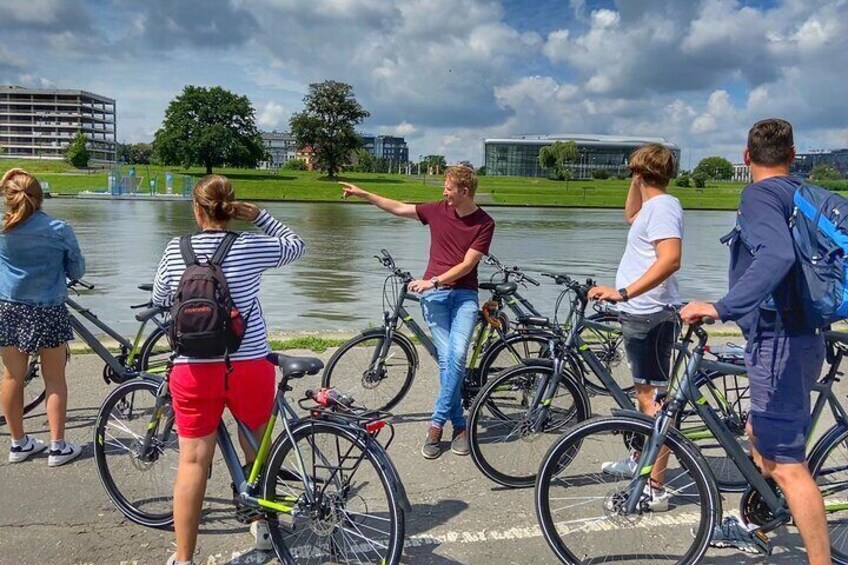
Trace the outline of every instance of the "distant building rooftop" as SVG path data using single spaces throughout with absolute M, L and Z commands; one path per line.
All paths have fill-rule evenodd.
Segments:
M 593 134 L 549 134 L 545 135 L 521 135 L 508 138 L 495 138 L 485 139 L 485 143 L 508 143 L 530 145 L 546 145 L 556 141 L 571 141 L 583 145 L 616 145 L 637 146 L 652 143 L 658 143 L 675 149 L 679 149 L 676 145 L 661 137 L 630 136 Z

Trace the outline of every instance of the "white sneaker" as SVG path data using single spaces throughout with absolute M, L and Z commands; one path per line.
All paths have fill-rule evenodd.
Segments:
M 48 460 L 48 467 L 55 467 L 63 465 L 75 459 L 81 455 L 82 449 L 80 445 L 65 440 L 65 447 L 61 450 L 50 450 Z
M 166 562 L 166 565 L 175 565 L 176 561 L 176 553 L 173 553 Z M 193 561 L 188 561 L 189 565 L 194 565 L 194 561 L 192 560 Z
M 602 472 L 614 476 L 628 478 L 632 477 L 635 472 L 638 465 L 638 462 L 631 457 L 619 461 L 605 462 L 601 465 Z
M 669 494 L 664 488 L 658 489 L 651 487 L 650 484 L 646 484 L 644 488 L 643 493 L 646 498 L 642 503 L 644 508 L 652 512 L 664 512 L 669 510 Z
M 253 535 L 255 540 L 254 547 L 255 550 L 265 552 L 271 552 L 273 549 L 269 528 L 266 520 L 259 520 L 251 523 L 250 530 Z
M 27 435 L 27 443 L 23 446 L 12 446 L 7 460 L 11 463 L 16 463 L 24 461 L 31 456 L 41 452 L 47 448 L 47 444 L 40 440 Z

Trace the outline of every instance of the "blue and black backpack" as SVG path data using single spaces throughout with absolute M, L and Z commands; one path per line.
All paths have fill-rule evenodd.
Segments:
M 824 327 L 838 320 L 848 318 L 848 220 L 848 199 L 816 185 L 804 183 L 794 192 L 794 212 L 790 220 L 790 228 L 801 271 L 800 281 L 804 308 L 811 322 L 818 327 Z

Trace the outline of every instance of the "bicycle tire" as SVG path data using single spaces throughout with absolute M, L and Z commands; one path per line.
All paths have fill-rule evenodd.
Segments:
M 838 424 L 826 432 L 811 454 L 809 463 L 810 471 L 820 490 L 825 503 L 826 515 L 831 543 L 831 550 L 834 563 L 848 564 L 848 511 L 845 507 L 845 486 L 848 482 L 848 427 Z M 829 501 L 835 510 L 828 509 Z M 841 451 L 834 455 L 837 449 Z
M 166 328 L 157 326 L 146 339 L 139 351 L 137 365 L 139 371 L 154 374 L 164 374 L 172 356 L 173 351 L 168 337 Z
M 590 400 L 581 386 L 568 371 L 561 377 L 557 390 L 561 392 L 549 404 L 541 403 L 551 411 L 543 432 L 533 432 L 530 427 L 538 416 L 540 407 L 532 411 L 525 407 L 536 391 L 536 384 L 543 376 L 554 378 L 552 366 L 518 366 L 503 372 L 494 378 L 480 391 L 471 408 L 468 419 L 468 436 L 471 456 L 475 465 L 486 477 L 499 484 L 513 488 L 533 487 L 541 458 L 564 428 L 589 417 L 591 413 Z
M 302 511 L 293 516 L 291 524 L 282 524 L 277 513 L 268 512 L 266 516 L 275 552 L 281 562 L 288 565 L 325 562 L 322 556 L 329 552 L 336 562 L 347 563 L 375 562 L 395 565 L 400 562 L 405 534 L 405 516 L 400 503 L 399 490 L 392 468 L 382 447 L 367 438 L 364 431 L 320 420 L 307 420 L 292 429 L 292 436 L 300 451 L 307 472 L 314 485 L 323 485 L 312 489 L 318 494 L 318 501 L 313 506 L 308 503 L 292 443 L 285 433 L 280 435 L 271 450 L 263 480 L 263 498 L 271 502 L 284 500 Z M 364 531 L 374 530 L 386 535 L 377 543 L 366 539 L 358 544 L 369 544 L 362 550 L 353 545 L 354 560 L 345 559 L 345 530 L 354 527 L 354 537 L 365 539 Z M 386 532 L 376 525 L 389 523 Z M 375 494 L 362 493 L 371 486 Z M 325 451 L 321 446 L 326 441 L 330 449 Z M 303 543 L 314 541 L 314 545 L 307 548 Z M 385 498 L 385 508 L 376 506 Z M 319 507 L 327 511 L 322 513 L 312 510 Z M 352 485 L 353 478 L 365 479 Z M 359 553 L 364 553 L 367 558 L 362 560 Z M 384 552 L 375 546 L 385 546 Z M 366 512 L 356 512 L 363 507 Z
M 750 407 L 750 402 L 746 375 L 726 375 L 718 373 L 702 374 L 696 380 L 700 396 L 706 398 L 720 419 L 739 442 L 748 442 L 748 437 L 745 428 Z M 717 486 L 721 492 L 732 493 L 744 492 L 749 487 L 749 483 L 725 450 L 715 439 L 695 409 L 690 405 L 679 412 L 676 421 L 676 428 L 698 447 L 712 470 Z M 740 379 L 744 379 L 744 384 L 739 384 Z
M 24 378 L 24 398 L 23 415 L 28 414 L 43 402 L 46 396 L 46 392 L 43 380 L 40 374 L 40 364 L 36 361 L 31 361 L 28 365 L 27 373 Z M 0 414 L 0 426 L 6 425 L 6 419 L 4 415 Z
M 532 332 L 518 331 L 506 334 L 503 339 L 497 339 L 487 346 L 482 355 L 480 364 L 479 375 L 480 388 L 484 387 L 489 378 L 500 372 L 520 364 L 522 359 L 542 359 L 550 357 L 549 344 L 552 334 L 545 332 Z M 503 361 L 500 356 L 504 355 Z
M 358 405 L 373 409 L 389 411 L 401 401 L 409 391 L 418 368 L 418 357 L 415 348 L 407 338 L 397 333 L 392 335 L 382 374 L 376 374 L 371 369 L 371 362 L 375 349 L 384 343 L 386 337 L 382 331 L 371 332 L 365 331 L 344 344 L 332 355 L 327 364 L 322 377 L 322 387 L 333 386 L 350 395 L 356 400 Z
M 152 452 L 152 460 L 144 460 L 139 457 L 139 438 L 143 439 L 149 425 L 154 423 L 155 403 L 161 385 L 158 381 L 140 378 L 121 384 L 106 397 L 97 415 L 94 437 L 94 456 L 99 477 L 110 499 L 119 511 L 130 520 L 146 527 L 165 528 L 173 524 L 173 487 L 178 458 L 178 437 L 173 425 L 173 411 L 165 409 L 164 416 L 155 420 L 163 427 Z M 152 496 L 142 488 L 130 488 L 126 481 L 133 473 L 138 474 L 156 493 Z M 121 439 L 123 433 L 130 437 Z
M 535 502 L 537 518 L 545 540 L 562 563 L 579 563 L 606 560 L 613 562 L 651 562 L 655 563 L 672 562 L 685 565 L 699 563 L 707 550 L 712 532 L 721 514 L 721 501 L 710 471 L 694 446 L 673 430 L 668 434 L 665 444 L 670 450 L 666 487 L 671 489 L 669 498 L 674 504 L 656 518 L 647 507 L 648 501 L 640 501 L 641 508 L 633 514 L 622 513 L 621 507 L 632 479 L 628 476 L 617 480 L 599 470 L 599 451 L 606 448 L 618 454 L 629 454 L 620 436 L 650 436 L 653 432 L 652 421 L 636 416 L 615 416 L 588 420 L 569 429 L 550 449 L 541 463 L 536 483 Z M 674 462 L 686 475 L 672 475 Z M 610 555 L 592 555 L 603 551 L 618 552 Z M 699 509 L 688 510 L 690 504 L 699 504 Z M 695 522 L 695 527 L 690 535 L 689 524 Z
M 634 393 L 635 388 L 624 350 L 623 336 L 619 333 L 606 335 L 596 330 L 587 328 L 581 332 L 589 347 L 607 370 L 625 394 L 630 395 Z M 610 391 L 579 357 L 575 355 L 582 370 L 586 387 L 592 394 L 611 395 Z M 615 327 L 621 327 L 617 314 L 606 312 L 600 312 L 587 317 L 588 321 L 609 325 Z M 590 332 L 595 341 L 590 341 L 585 337 L 585 332 Z

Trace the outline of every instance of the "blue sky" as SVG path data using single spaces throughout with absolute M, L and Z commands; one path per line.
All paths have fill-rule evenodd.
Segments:
M 738 162 L 748 126 L 762 117 L 781 116 L 795 124 L 798 149 L 848 147 L 848 116 L 843 99 L 848 89 L 848 3 L 844 0 L 604 0 L 162 0 L 31 0 L 0 3 L 0 83 L 86 89 L 117 99 L 119 140 L 149 141 L 161 123 L 167 103 L 187 84 L 223 86 L 252 99 L 261 128 L 285 130 L 291 113 L 300 111 L 308 83 L 329 79 L 348 81 L 371 114 L 364 131 L 405 135 L 412 155 L 443 152 L 450 161 L 465 159 L 481 164 L 483 138 L 528 134 L 583 133 L 658 136 L 682 147 L 684 165 L 714 153 Z

